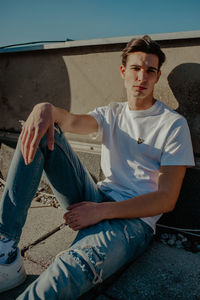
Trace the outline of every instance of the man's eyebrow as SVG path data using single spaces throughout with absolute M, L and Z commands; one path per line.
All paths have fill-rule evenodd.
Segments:
M 158 68 L 151 66 L 146 69 L 151 70 L 159 71 L 158 70 Z M 132 67 L 138 67 L 142 68 L 142 66 L 141 65 L 133 64 L 129 66 Z
M 129 66 L 131 67 L 142 67 L 139 65 L 133 64 L 131 65 Z

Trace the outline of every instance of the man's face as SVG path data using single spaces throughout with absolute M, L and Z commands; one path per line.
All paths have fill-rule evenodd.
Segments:
M 120 68 L 122 76 L 124 80 L 125 87 L 127 91 L 128 100 L 135 99 L 139 100 L 140 99 L 146 102 L 152 102 L 153 98 L 153 93 L 154 87 L 158 80 L 161 74 L 158 70 L 159 59 L 156 55 L 142 52 L 136 52 L 128 54 L 126 68 L 123 64 Z

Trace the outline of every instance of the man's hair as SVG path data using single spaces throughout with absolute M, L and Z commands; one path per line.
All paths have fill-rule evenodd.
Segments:
M 148 35 L 144 35 L 142 38 L 138 39 L 132 39 L 126 46 L 123 50 L 122 53 L 122 63 L 125 67 L 126 66 L 127 60 L 127 58 L 130 53 L 139 52 L 143 52 L 147 53 L 154 54 L 158 57 L 159 61 L 158 69 L 159 71 L 161 67 L 165 60 L 165 55 L 161 49 L 157 42 L 153 41 Z

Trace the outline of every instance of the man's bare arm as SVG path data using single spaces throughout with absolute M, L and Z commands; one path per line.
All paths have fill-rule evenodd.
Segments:
M 100 203 L 84 202 L 73 205 L 68 208 L 70 210 L 64 216 L 66 223 L 70 225 L 71 228 L 75 230 L 79 230 L 90 225 L 97 223 L 105 219 L 132 218 L 148 217 L 168 212 L 173 210 L 177 201 L 179 195 L 186 169 L 186 166 L 163 166 L 160 170 L 159 180 L 158 185 L 158 190 L 154 192 L 142 195 L 126 200 L 119 202 L 106 202 Z
M 21 146 L 21 151 L 24 158 L 25 163 L 29 164 L 33 161 L 37 148 L 42 137 L 47 133 L 47 145 L 50 150 L 53 150 L 54 146 L 54 124 L 57 123 L 62 129 L 64 131 L 81 134 L 88 134 L 94 132 L 98 130 L 98 124 L 94 118 L 88 115 L 78 115 L 72 114 L 63 109 L 56 107 L 49 103 L 40 103 L 35 106 L 32 111 L 24 125 L 20 136 Z
M 154 192 L 142 195 L 120 202 L 115 203 L 114 207 L 110 210 L 109 214 L 111 218 L 130 218 L 147 217 L 157 215 L 163 213 L 169 212 L 173 210 L 176 204 L 179 195 L 186 169 L 186 166 L 163 166 L 160 170 L 158 186 L 158 190 Z
M 98 130 L 98 124 L 96 120 L 91 116 L 87 114 L 73 114 L 68 112 L 67 110 L 52 106 L 52 111 L 54 123 L 57 123 L 63 131 L 64 132 L 69 132 L 79 134 L 88 134 L 99 131 Z

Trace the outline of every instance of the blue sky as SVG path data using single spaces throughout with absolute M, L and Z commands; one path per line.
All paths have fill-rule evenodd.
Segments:
M 139 1 L 131 0 L 0 0 L 0 46 L 25 42 L 65 40 L 68 38 L 75 40 L 84 40 L 98 38 L 129 36 L 140 34 L 162 33 L 186 31 L 200 30 L 200 0 L 143 0 Z

